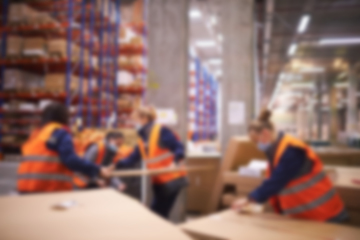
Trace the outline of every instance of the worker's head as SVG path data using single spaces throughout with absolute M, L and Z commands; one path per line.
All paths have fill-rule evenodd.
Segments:
M 66 106 L 64 104 L 56 102 L 54 102 L 50 104 L 43 110 L 41 118 L 41 124 L 44 125 L 45 125 L 51 122 L 56 123 L 62 124 L 64 125 L 68 125 L 69 121 L 69 113 Z
M 149 123 L 154 122 L 156 119 L 156 112 L 154 107 L 152 106 L 147 106 L 143 105 L 134 110 L 134 111 L 132 115 L 132 119 L 135 127 L 138 131 L 139 130 L 144 126 Z
M 122 133 L 120 132 L 115 131 L 111 131 L 107 133 L 106 138 L 107 143 L 108 143 L 113 146 L 117 148 L 121 146 L 123 144 L 124 138 Z
M 251 140 L 256 143 L 259 149 L 265 152 L 274 140 L 274 126 L 270 119 L 271 117 L 271 111 L 264 109 L 260 114 L 258 118 L 252 121 L 248 128 L 248 133 Z

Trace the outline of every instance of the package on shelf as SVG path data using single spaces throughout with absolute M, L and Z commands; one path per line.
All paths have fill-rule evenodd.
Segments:
M 118 62 L 120 69 L 124 68 L 125 69 L 130 67 L 131 65 L 130 60 L 131 59 L 126 56 L 121 56 L 118 58 Z
M 20 90 L 24 91 L 35 90 L 41 89 L 43 85 L 43 78 L 39 75 L 34 74 L 24 71 L 16 69 L 6 69 L 4 73 L 4 82 L 3 89 L 6 90 Z
M 6 42 L 6 56 L 9 57 L 18 57 L 22 55 L 23 42 L 23 38 L 18 36 L 8 36 Z
M 128 86 L 132 84 L 134 80 L 134 76 L 128 72 L 126 71 L 119 71 L 117 74 L 117 85 L 120 86 Z
M 28 23 L 35 24 L 53 24 L 57 25 L 60 23 L 54 19 L 49 13 L 45 12 L 35 12 L 27 21 Z
M 25 39 L 24 37 L 23 48 L 23 55 L 33 57 L 43 57 L 47 56 L 46 45 L 47 42 L 46 42 L 45 38 L 39 37 L 26 37 Z
M 33 103 L 23 102 L 19 104 L 18 108 L 19 110 L 28 111 L 36 111 L 38 108 L 37 104 Z
M 132 107 L 132 101 L 131 96 L 130 96 L 127 94 L 122 94 L 117 101 L 118 108 L 121 109 L 128 109 Z
M 44 89 L 50 91 L 55 91 L 59 92 L 65 91 L 66 87 L 66 74 L 60 73 L 53 73 L 51 74 L 46 74 L 45 76 Z M 80 79 L 79 77 L 75 75 L 71 75 L 70 78 L 70 84 L 69 89 L 72 91 L 80 91 L 79 86 L 80 88 Z M 88 81 L 84 78 L 83 80 L 81 92 L 86 92 L 88 88 Z
M 9 24 L 13 24 L 26 23 L 31 19 L 37 14 L 37 11 L 32 8 L 26 4 L 24 3 L 13 3 L 9 5 L 8 14 L 8 22 Z
M 133 68 L 140 69 L 144 66 L 143 57 L 142 55 L 134 55 L 136 56 L 131 56 L 129 60 L 130 62 L 131 67 Z
M 142 87 L 143 85 L 143 80 L 140 78 L 138 78 L 134 80 L 131 85 L 135 87 Z
M 48 54 L 51 56 L 55 56 L 63 58 L 67 58 L 67 41 L 64 39 L 50 39 L 52 40 L 48 40 L 47 47 Z M 74 61 L 79 61 L 81 57 L 81 53 L 80 48 L 79 46 L 73 43 L 71 45 L 71 59 Z M 87 65 L 89 62 L 89 52 L 86 48 L 83 51 L 83 60 Z M 94 57 L 92 60 L 94 61 Z
M 138 36 L 135 36 L 131 38 L 130 42 L 131 46 L 135 48 L 139 48 L 143 47 L 144 43 L 143 45 L 143 41 L 142 37 Z

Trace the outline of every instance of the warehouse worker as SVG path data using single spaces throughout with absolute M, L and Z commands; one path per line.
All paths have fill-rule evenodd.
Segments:
M 308 145 L 292 136 L 282 133 L 275 133 L 274 126 L 270 120 L 271 112 L 267 110 L 263 110 L 258 119 L 253 121 L 249 126 L 248 131 L 250 139 L 256 143 L 259 149 L 265 153 L 269 162 L 266 180 L 246 198 L 239 199 L 233 203 L 233 209 L 240 210 L 252 202 L 263 203 L 269 200 L 276 212 L 296 218 L 332 222 L 341 222 L 347 219 L 347 214 L 343 203 L 323 169 L 323 165 L 320 158 L 316 154 Z
M 93 143 L 90 143 L 85 152 L 84 158 L 93 162 L 97 165 L 107 167 L 111 165 L 116 161 L 115 157 L 120 155 L 119 151 L 123 151 L 122 147 L 124 140 L 122 133 L 114 131 L 111 131 L 106 134 L 105 139 L 99 140 Z M 115 177 L 111 179 L 111 185 L 120 191 L 122 191 L 125 189 L 125 185 L 120 181 L 120 179 Z M 87 188 L 92 188 L 103 187 L 103 183 L 98 181 L 96 182 L 92 181 L 88 183 Z
M 147 168 L 151 170 L 169 168 L 174 167 L 176 163 L 178 164 L 182 162 L 184 157 L 184 148 L 182 144 L 171 130 L 155 123 L 156 115 L 154 108 L 147 106 L 142 106 L 135 110 L 132 116 L 135 125 L 139 135 L 138 143 L 134 150 L 129 157 L 121 160 L 117 163 L 116 168 L 120 168 L 129 167 L 135 164 L 142 159 L 146 164 Z M 183 171 L 179 171 L 153 176 L 152 178 L 154 197 L 153 203 L 151 207 L 154 212 L 167 219 L 171 210 L 171 209 L 179 193 L 187 184 L 186 173 Z
M 74 172 L 78 172 L 90 178 L 109 177 L 111 173 L 110 168 L 99 167 L 95 164 L 78 157 L 74 150 L 72 138 L 67 126 L 69 119 L 69 115 L 67 109 L 63 104 L 57 103 L 52 103 L 46 107 L 42 114 L 42 123 L 40 128 L 34 131 L 22 147 L 22 153 L 24 161 L 20 165 L 18 169 L 18 177 L 17 188 L 20 193 L 34 193 L 45 192 L 68 191 L 73 189 L 72 178 Z

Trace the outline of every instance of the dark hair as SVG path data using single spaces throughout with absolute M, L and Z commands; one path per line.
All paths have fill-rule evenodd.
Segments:
M 118 139 L 122 138 L 121 139 L 123 138 L 123 134 L 120 132 L 111 131 L 107 133 L 106 136 L 106 140 L 114 139 Z
M 270 119 L 271 119 L 272 112 L 271 111 L 267 109 L 263 109 L 257 119 L 253 120 L 251 123 L 248 128 L 248 131 L 253 131 L 260 132 L 265 129 L 272 130 L 274 130 L 274 126 Z
M 69 121 L 69 113 L 65 105 L 61 103 L 57 102 L 54 102 L 50 104 L 43 110 L 41 118 L 41 124 L 44 125 L 45 125 L 51 122 L 54 122 L 65 125 L 68 125 Z

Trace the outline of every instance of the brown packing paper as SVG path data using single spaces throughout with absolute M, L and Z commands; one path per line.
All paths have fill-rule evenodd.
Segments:
M 314 240 L 335 239 L 358 240 L 360 235 L 360 229 L 344 226 L 318 222 L 292 219 L 273 214 L 268 214 L 246 215 L 237 213 L 231 210 L 222 212 L 182 224 L 180 227 L 182 229 L 190 235 L 197 237 L 203 240 L 225 239 L 228 240 L 249 239 L 284 240 Z
M 0 210 L 1 214 L 0 223 L 0 238 L 3 240 L 37 240 L 41 239 L 62 240 L 66 239 L 87 240 L 91 239 L 112 240 L 116 239 L 137 240 L 141 240 L 145 239 L 150 240 L 190 240 L 190 238 L 176 227 L 167 221 L 156 215 L 135 200 L 123 194 L 118 193 L 113 190 L 91 190 L 93 191 L 70 192 L 47 194 L 37 194 L 18 197 L 0 197 Z M 53 209 L 53 206 L 65 201 L 69 201 L 76 202 L 76 205 L 68 209 L 60 211 Z
M 46 48 L 46 42 L 45 38 L 39 37 L 26 37 L 25 39 L 24 37 L 23 55 L 30 57 L 44 57 L 47 55 Z

